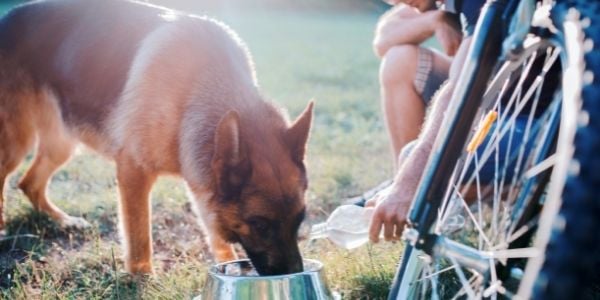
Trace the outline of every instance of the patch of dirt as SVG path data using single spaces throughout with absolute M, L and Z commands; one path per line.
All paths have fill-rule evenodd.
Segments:
M 166 272 L 172 264 L 190 259 L 209 262 L 214 261 L 209 248 L 206 243 L 204 234 L 201 230 L 196 217 L 192 211 L 190 203 L 186 202 L 176 215 L 173 211 L 168 211 L 165 209 L 155 208 L 153 214 L 153 237 L 154 253 L 153 258 L 156 265 L 162 265 L 161 268 Z

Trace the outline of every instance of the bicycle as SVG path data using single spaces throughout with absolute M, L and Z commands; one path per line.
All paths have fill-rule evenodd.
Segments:
M 408 216 L 403 238 L 407 245 L 387 299 L 505 298 L 524 299 L 579 299 L 592 279 L 588 276 L 597 262 L 593 254 L 600 248 L 600 220 L 600 203 L 594 195 L 600 182 L 600 174 L 593 174 L 600 164 L 600 124 L 594 116 L 600 112 L 600 102 L 593 98 L 600 93 L 600 4 L 596 1 L 572 0 L 491 0 L 486 4 L 479 19 L 469 54 L 442 129 L 437 138 Z

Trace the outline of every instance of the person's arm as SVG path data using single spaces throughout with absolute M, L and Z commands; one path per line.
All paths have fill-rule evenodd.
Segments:
M 470 38 L 466 38 L 460 45 L 457 56 L 452 62 L 449 81 L 437 95 L 433 102 L 432 110 L 428 116 L 423 130 L 415 146 L 404 162 L 396 176 L 391 189 L 376 206 L 370 227 L 370 239 L 374 242 L 378 241 L 383 226 L 385 240 L 398 240 L 401 236 L 406 220 L 407 214 L 434 143 L 441 126 L 450 102 L 454 87 L 459 78 L 461 69 L 466 57 L 470 42 Z
M 416 9 L 411 7 L 405 4 L 398 4 L 393 7 L 384 13 L 379 19 L 378 23 L 382 23 L 392 19 L 402 19 L 411 18 L 419 15 L 421 13 Z
M 441 15 L 439 20 L 438 25 L 435 30 L 435 35 L 445 53 L 450 56 L 455 56 L 463 37 L 459 18 L 457 15 L 445 12 Z
M 407 6 L 406 6 L 396 12 L 385 17 L 378 23 L 375 34 L 373 45 L 375 52 L 378 57 L 383 57 L 388 50 L 393 46 L 407 44 L 417 45 L 429 38 L 432 37 L 442 20 L 443 12 L 436 10 L 421 13 Z
M 457 19 L 447 12 L 436 10 L 427 11 L 422 13 L 408 6 L 404 6 L 389 13 L 383 16 L 377 26 L 373 43 L 374 51 L 379 58 L 383 57 L 388 50 L 394 46 L 407 44 L 416 45 L 420 44 L 435 34 L 447 54 L 453 57 L 462 38 L 462 34 Z

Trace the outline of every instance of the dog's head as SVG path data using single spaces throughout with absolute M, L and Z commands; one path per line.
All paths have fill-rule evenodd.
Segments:
M 216 205 L 213 205 L 216 219 L 214 223 L 221 236 L 228 241 L 240 243 L 260 275 L 274 275 L 298 272 L 304 270 L 297 242 L 298 230 L 304 218 L 305 208 L 304 194 L 307 188 L 307 179 L 304 161 L 305 151 L 311 125 L 313 104 L 311 102 L 302 114 L 290 126 L 283 122 L 278 126 L 267 119 L 258 121 L 264 125 L 244 124 L 236 112 L 230 111 L 220 121 L 215 134 L 215 152 L 212 162 L 212 169 L 216 178 L 217 190 Z

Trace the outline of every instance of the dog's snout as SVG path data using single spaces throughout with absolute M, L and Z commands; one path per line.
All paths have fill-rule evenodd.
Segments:
M 284 255 L 279 252 L 275 253 L 271 252 L 255 253 L 247 251 L 248 255 L 259 274 L 263 276 L 282 275 L 303 272 L 304 268 L 303 265 L 303 261 L 299 251 L 289 251 Z
M 303 260 L 301 255 L 297 246 L 297 244 L 294 244 L 294 251 L 292 251 L 292 255 L 289 256 L 287 265 L 289 266 L 289 273 L 295 273 L 302 272 L 304 268 L 303 267 Z
M 300 261 L 288 262 L 284 262 L 277 264 L 269 266 L 265 269 L 264 275 L 283 275 L 303 272 L 303 264 L 301 260 Z
M 303 264 L 302 260 L 300 260 L 292 263 L 289 274 L 290 273 L 297 273 L 302 272 L 304 271 Z
M 297 251 L 292 253 L 288 256 L 284 256 L 284 258 L 280 261 L 279 265 L 279 269 L 281 269 L 281 274 L 289 274 L 302 272 L 304 268 L 303 267 L 303 263 L 302 258 L 299 252 L 300 251 Z

